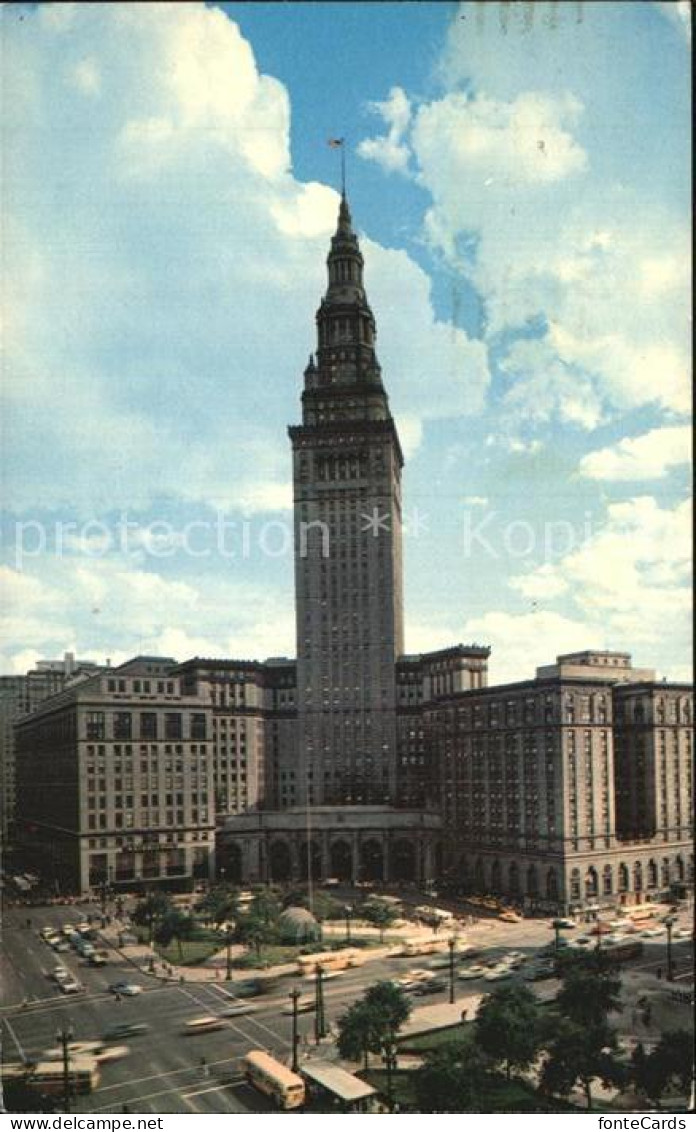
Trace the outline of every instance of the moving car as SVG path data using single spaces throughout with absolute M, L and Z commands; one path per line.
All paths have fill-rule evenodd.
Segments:
M 69 994 L 77 993 L 83 989 L 81 984 L 73 978 L 71 977 L 66 980 L 61 980 L 58 985 L 62 993 Z
M 64 953 L 70 951 L 70 947 L 69 943 L 65 940 L 61 939 L 57 939 L 51 943 L 53 950 L 59 953 Z
M 569 930 L 575 928 L 577 925 L 575 920 L 569 917 L 560 917 L 554 922 L 558 927 Z
M 184 1023 L 184 1033 L 191 1035 L 213 1031 L 225 1028 L 227 1024 L 224 1019 L 217 1016 L 204 1016 L 192 1019 Z
M 65 967 L 57 966 L 52 970 L 51 977 L 54 981 L 59 982 L 72 979 L 72 977 L 69 971 Z
M 255 1012 L 260 1008 L 256 1005 L 251 1003 L 240 1003 L 240 1004 L 232 1006 L 221 1011 L 219 1016 L 224 1018 L 241 1016 Z
M 314 996 L 304 997 L 297 1000 L 296 1008 L 298 1013 L 305 1013 L 315 1010 L 316 1002 Z M 285 1015 L 292 1015 L 294 1011 L 293 1005 L 288 1005 L 281 1008 L 281 1013 Z
M 652 938 L 659 937 L 666 930 L 664 926 L 658 927 L 652 927 L 645 930 L 641 932 L 641 938 Z
M 499 919 L 504 922 L 511 923 L 516 923 L 521 922 L 523 917 L 514 911 L 508 910 L 500 914 Z
M 139 984 L 122 981 L 110 985 L 108 989 L 111 992 L 115 994 L 131 997 L 142 993 L 143 987 Z
M 139 1023 L 124 1023 L 110 1028 L 103 1036 L 103 1042 L 119 1041 L 123 1039 L 140 1035 L 149 1032 L 150 1027 L 147 1023 L 141 1022 Z
M 484 981 L 491 982 L 501 981 L 510 978 L 512 974 L 511 968 L 506 965 L 489 971 L 483 976 Z
M 109 961 L 108 956 L 105 952 L 99 952 L 95 951 L 87 956 L 89 965 L 98 967 L 107 965 Z
M 462 968 L 458 973 L 458 978 L 464 980 L 471 980 L 481 978 L 487 973 L 487 969 L 483 966 L 479 965 L 473 965 L 471 966 Z
M 433 994 L 437 993 L 447 988 L 447 984 L 444 980 L 430 979 L 429 980 L 421 982 L 413 989 L 412 993 L 418 996 Z

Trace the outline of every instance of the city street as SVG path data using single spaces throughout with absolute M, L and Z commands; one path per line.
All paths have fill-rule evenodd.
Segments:
M 264 1098 L 241 1082 L 240 1059 L 250 1048 L 264 1049 L 287 1062 L 291 1047 L 291 1016 L 281 1010 L 289 1005 L 289 991 L 296 985 L 309 994 L 311 985 L 292 975 L 280 981 L 281 990 L 253 1000 L 254 1012 L 226 1020 L 225 1029 L 193 1035 L 184 1032 L 184 1024 L 193 1018 L 220 1013 L 234 1001 L 228 984 L 215 979 L 211 969 L 209 982 L 190 975 L 190 982 L 164 984 L 138 969 L 119 952 L 111 950 L 112 961 L 105 968 L 91 968 L 72 951 L 58 955 L 37 936 L 40 927 L 82 920 L 86 909 L 51 907 L 44 909 L 10 908 L 4 918 L 2 1037 L 2 1058 L 6 1064 L 35 1056 L 57 1044 L 56 1031 L 69 1026 L 76 1042 L 97 1039 L 118 1023 L 147 1022 L 150 1031 L 124 1040 L 130 1051 L 126 1058 L 102 1066 L 100 1086 L 92 1095 L 75 1098 L 74 1107 L 82 1112 L 118 1112 L 126 1105 L 131 1112 L 173 1113 L 263 1112 L 267 1107 Z M 324 992 L 327 1021 L 330 1026 L 370 983 L 427 966 L 433 956 L 404 958 L 379 958 L 325 983 Z M 466 940 L 488 960 L 512 948 L 531 954 L 554 937 L 548 920 L 527 920 L 511 925 L 493 919 L 480 921 L 465 932 Z M 654 968 L 665 963 L 665 937 L 644 941 L 644 953 L 630 968 L 660 988 Z M 65 966 L 86 988 L 79 995 L 63 995 L 50 977 L 51 969 L 59 964 Z M 298 1016 L 302 1055 L 311 1057 L 314 1047 L 314 1016 L 309 1013 Z M 117 1001 L 107 987 L 122 978 L 142 985 L 143 993 Z M 456 983 L 457 998 L 490 991 L 495 987 L 480 980 Z M 692 943 L 680 939 L 674 947 L 676 969 L 687 971 Z M 413 998 L 414 1007 L 448 1001 L 448 989 L 423 998 Z M 630 1012 L 621 1025 L 630 1027 Z M 447 982 L 447 970 L 437 972 Z M 32 929 L 25 925 L 31 913 Z

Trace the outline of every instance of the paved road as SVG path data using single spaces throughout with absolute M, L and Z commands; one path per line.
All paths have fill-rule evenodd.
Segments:
M 38 938 L 38 929 L 45 924 L 60 924 L 85 918 L 85 908 L 31 909 L 32 929 L 25 928 L 27 911 L 12 908 L 4 917 L 1 1030 L 4 1062 L 16 1061 L 56 1045 L 56 1029 L 69 1024 L 77 1041 L 98 1038 L 118 1022 L 147 1021 L 150 1033 L 129 1039 L 130 1056 L 102 1067 L 100 1086 L 92 1095 L 80 1098 L 74 1107 L 83 1112 L 119 1112 L 125 1104 L 131 1112 L 174 1113 L 264 1112 L 265 1100 L 240 1082 L 240 1059 L 250 1048 L 263 1048 L 285 1060 L 291 1048 L 291 1018 L 281 1010 L 288 1005 L 290 988 L 302 980 L 290 978 L 281 982 L 278 991 L 254 1001 L 255 1013 L 229 1020 L 224 1030 L 193 1036 L 184 1033 L 184 1023 L 192 1018 L 216 1013 L 230 1003 L 230 991 L 219 982 L 164 985 L 136 970 L 117 951 L 107 968 L 91 969 L 72 952 L 58 955 Z M 325 983 L 326 1015 L 331 1025 L 371 982 L 428 964 L 429 957 L 375 960 Z M 490 959 L 512 948 L 531 953 L 554 937 L 546 921 L 532 920 L 513 925 L 487 919 L 467 932 L 467 939 Z M 81 995 L 64 996 L 50 980 L 50 969 L 59 963 L 69 968 L 86 988 Z M 648 972 L 665 963 L 665 937 L 645 942 L 645 953 L 632 969 Z M 144 985 L 143 994 L 117 1002 L 107 991 L 108 983 L 125 977 Z M 312 1056 L 314 1015 L 301 1015 L 299 1027 L 304 1049 Z M 491 990 L 491 984 L 473 981 L 456 983 L 459 997 Z M 674 942 L 677 966 L 686 968 L 690 953 L 689 941 Z M 446 991 L 413 1000 L 417 1005 L 447 1001 Z

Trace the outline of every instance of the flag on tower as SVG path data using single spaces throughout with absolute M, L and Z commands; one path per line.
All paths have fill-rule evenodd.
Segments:
M 344 138 L 329 138 L 327 144 L 332 148 L 340 148 L 344 143 Z

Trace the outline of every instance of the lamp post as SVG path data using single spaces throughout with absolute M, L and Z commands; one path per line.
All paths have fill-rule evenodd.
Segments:
M 325 1013 L 324 1006 L 323 983 L 323 968 L 318 964 L 315 969 L 316 983 L 315 1027 L 315 1040 L 317 1045 L 326 1036 Z
M 350 904 L 346 904 L 344 909 L 345 913 L 346 933 L 346 943 L 351 944 L 351 922 L 353 909 Z
M 387 1102 L 390 1111 L 394 1111 L 393 1074 L 397 1064 L 396 1053 L 396 1048 L 393 1036 L 390 1034 L 385 1040 L 383 1046 L 383 1058 L 385 1065 L 387 1076 Z
M 449 959 L 449 1003 L 454 1005 L 455 999 L 455 983 L 454 960 L 455 937 L 453 936 L 448 939 Z
M 69 1044 L 72 1040 L 74 1035 L 71 1026 L 63 1027 L 56 1032 L 56 1037 L 62 1048 L 63 1076 L 64 1112 L 70 1113 L 70 1061 Z
M 671 982 L 674 978 L 672 943 L 672 938 L 673 926 L 676 920 L 676 916 L 667 916 L 663 921 L 667 930 L 667 981 Z
M 232 977 L 231 968 L 231 945 L 234 932 L 230 925 L 228 924 L 225 931 L 226 957 L 226 981 L 230 981 Z
M 551 926 L 553 927 L 555 935 L 554 947 L 556 955 L 560 949 L 560 933 L 564 923 L 559 919 L 554 919 Z
M 299 1043 L 298 1024 L 298 1000 L 300 996 L 300 990 L 294 986 L 290 993 L 292 1005 L 292 1058 L 291 1069 L 295 1074 L 298 1070 L 298 1047 Z

